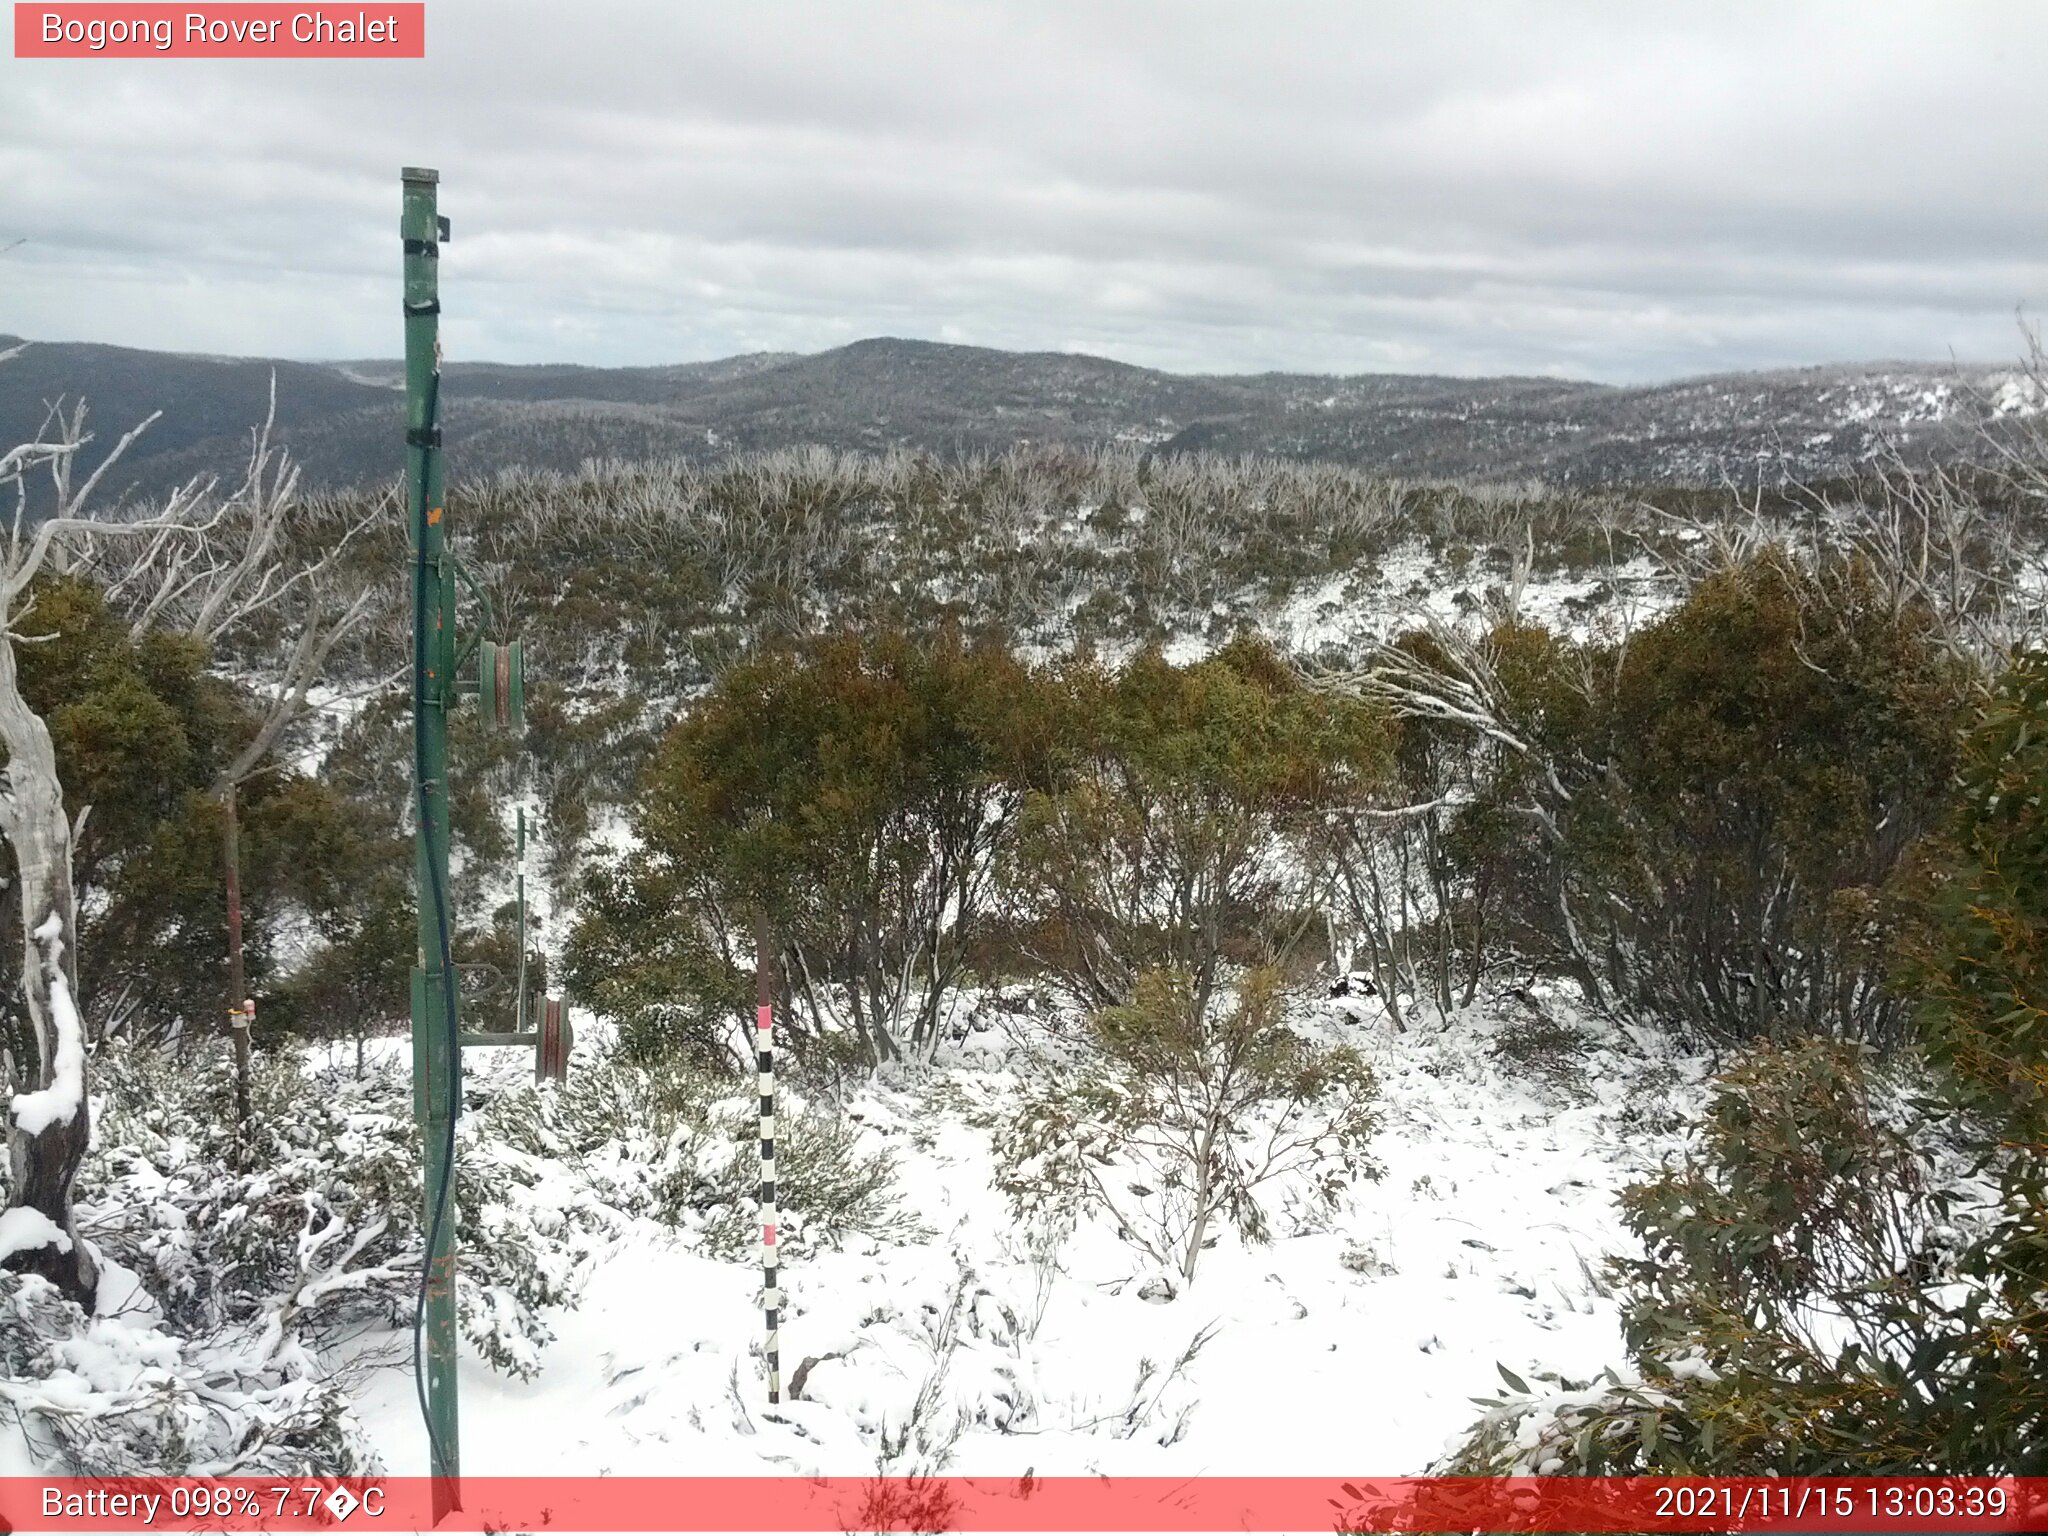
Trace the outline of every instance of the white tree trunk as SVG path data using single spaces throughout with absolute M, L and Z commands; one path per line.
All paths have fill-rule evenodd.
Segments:
M 34 1040 L 35 1061 L 9 1062 L 11 1080 L 27 1088 L 12 1097 L 8 1124 L 11 1179 L 8 1210 L 0 1219 L 11 1235 L 0 1247 L 0 1261 L 13 1270 L 41 1274 L 89 1309 L 97 1286 L 97 1267 L 77 1231 L 71 1200 L 72 1185 L 90 1139 L 82 1022 L 76 1009 L 75 908 L 72 881 L 72 837 L 48 728 L 20 695 L 13 640 L 0 627 L 0 741 L 7 753 L 4 794 L 0 794 L 0 824 L 13 851 L 22 940 L 22 1002 Z

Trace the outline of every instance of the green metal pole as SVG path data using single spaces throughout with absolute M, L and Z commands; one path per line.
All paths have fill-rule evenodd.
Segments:
M 425 1293 L 425 1387 L 436 1520 L 459 1504 L 455 1480 L 459 1474 L 453 1122 L 459 1099 L 460 1056 L 444 944 L 453 922 L 449 912 L 448 719 L 455 697 L 455 583 L 447 557 L 438 402 L 439 371 L 437 170 L 408 168 L 402 172 L 408 476 L 415 613 L 415 739 L 417 786 L 418 963 L 412 977 L 415 1107 L 424 1138 L 426 1225 L 429 1240 Z
M 517 810 L 517 914 L 518 952 L 515 991 L 515 1033 L 524 1034 L 526 1021 L 524 1009 L 527 999 L 525 988 L 527 972 L 527 930 L 524 879 L 525 869 L 524 865 L 526 838 L 526 813 L 523 805 Z

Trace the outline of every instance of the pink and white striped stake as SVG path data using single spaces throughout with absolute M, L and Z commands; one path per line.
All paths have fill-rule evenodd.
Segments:
M 772 973 L 765 912 L 756 918 L 757 968 L 756 1044 L 759 1100 L 761 1166 L 758 1216 L 762 1225 L 766 1357 L 769 1404 L 780 1403 L 779 1353 L 779 1319 L 780 1303 L 777 1244 L 777 1199 L 774 1154 L 775 1132 L 775 1103 L 773 1051 Z

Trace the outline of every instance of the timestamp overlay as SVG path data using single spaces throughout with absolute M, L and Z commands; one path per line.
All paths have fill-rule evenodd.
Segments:
M 0 1526 L 17 1531 L 380 1531 L 837 1532 L 848 1531 L 1128 1532 L 1227 1531 L 1292 1532 L 2015 1532 L 2048 1530 L 2048 1478 L 1911 1477 L 1705 1478 L 1031 1477 L 631 1477 L 465 1478 L 439 1489 L 427 1478 L 0 1478 Z

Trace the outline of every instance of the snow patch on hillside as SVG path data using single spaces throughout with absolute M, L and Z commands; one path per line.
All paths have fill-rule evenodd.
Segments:
M 1298 593 L 1260 620 L 1261 631 L 1292 655 L 1310 657 L 1334 652 L 1350 655 L 1411 628 L 1455 624 L 1476 613 L 1499 609 L 1507 600 L 1511 576 L 1483 564 L 1471 564 L 1455 569 L 1417 542 L 1396 549 L 1376 565 L 1336 574 Z M 1661 563 L 1640 553 L 1608 570 L 1533 574 L 1525 582 L 1515 609 L 1521 620 L 1582 641 L 1602 625 L 1634 628 L 1674 605 L 1680 596 L 1678 584 Z

